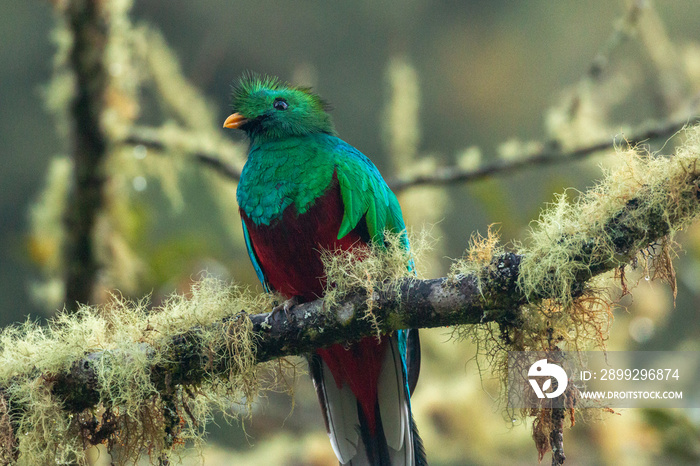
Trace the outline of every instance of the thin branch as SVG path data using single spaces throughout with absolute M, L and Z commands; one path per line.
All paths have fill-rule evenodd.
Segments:
M 134 145 L 140 145 L 159 152 L 166 152 L 174 149 L 188 151 L 192 157 L 204 166 L 213 170 L 222 176 L 237 183 L 241 175 L 241 170 L 224 161 L 222 157 L 222 151 L 229 153 L 240 153 L 239 148 L 234 144 L 224 140 L 221 146 L 213 150 L 202 147 L 189 149 L 186 141 L 197 140 L 198 136 L 190 134 L 187 130 L 170 128 L 162 129 L 141 126 L 132 128 L 128 136 L 121 141 L 123 144 Z
M 514 172 L 541 165 L 552 165 L 580 160 L 611 148 L 615 141 L 607 139 L 569 151 L 563 151 L 557 148 L 556 143 L 543 144 L 541 150 L 506 160 L 500 160 L 475 169 L 465 169 L 458 166 L 449 166 L 438 168 L 432 173 L 411 175 L 387 180 L 388 184 L 395 193 L 418 186 L 433 186 L 465 183 L 485 178 Z M 632 145 L 651 140 L 656 140 L 669 137 L 686 127 L 700 121 L 700 116 L 686 118 L 640 126 L 624 136 L 624 140 Z M 192 155 L 196 160 L 229 180 L 236 182 L 240 179 L 241 170 L 224 162 L 218 153 L 200 148 L 192 151 Z M 166 143 L 161 132 L 152 128 L 137 128 L 121 142 L 126 144 L 140 145 L 160 151 L 166 151 L 172 148 L 172 142 Z
M 193 155 L 200 163 L 216 171 L 232 181 L 237 182 L 240 180 L 241 172 L 227 164 L 217 157 L 201 152 L 193 154 Z
M 569 151 L 563 151 L 557 147 L 556 143 L 544 144 L 540 150 L 506 160 L 500 159 L 490 164 L 474 169 L 465 169 L 458 166 L 450 166 L 439 168 L 434 173 L 412 175 L 389 180 L 388 184 L 395 193 L 411 188 L 421 186 L 449 185 L 469 182 L 496 175 L 500 175 L 538 166 L 566 163 L 583 159 L 602 151 L 609 150 L 613 145 L 613 141 L 606 139 L 598 142 Z M 654 125 L 639 127 L 624 136 L 624 140 L 633 145 L 646 141 L 667 138 L 678 132 L 687 126 L 700 121 L 700 116 L 680 120 L 666 121 Z
M 66 210 L 65 303 L 69 309 L 75 309 L 78 303 L 89 303 L 92 299 L 97 275 L 101 267 L 96 254 L 93 233 L 96 218 L 104 202 L 103 188 L 106 182 L 104 166 L 107 145 L 101 122 L 107 78 L 103 56 L 108 39 L 107 10 L 101 2 L 76 0 L 67 3 L 65 14 L 73 42 L 68 61 L 76 77 L 76 92 L 70 110 L 73 121 L 73 185 Z
M 564 452 L 563 440 L 564 438 L 563 433 L 566 409 L 562 407 L 552 408 L 552 418 L 553 428 L 550 434 L 550 445 L 552 452 L 551 466 L 560 466 L 564 464 L 566 459 Z
M 609 64 L 610 56 L 613 51 L 629 39 L 638 30 L 639 19 L 645 8 L 648 8 L 648 3 L 644 0 L 634 0 L 629 6 L 626 12 L 617 22 L 612 33 L 596 54 L 588 70 L 587 76 L 592 79 L 599 79 Z

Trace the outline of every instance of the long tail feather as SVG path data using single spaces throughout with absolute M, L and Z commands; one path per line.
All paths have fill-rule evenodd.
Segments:
M 348 464 L 352 466 L 362 466 L 366 465 L 375 466 L 391 466 L 393 465 L 389 447 L 386 440 L 384 428 L 382 424 L 378 404 L 376 407 L 376 422 L 374 435 L 370 430 L 367 419 L 364 416 L 362 408 L 358 404 L 359 422 L 359 431 L 361 435 L 363 449 L 359 450 L 365 454 L 357 454 Z
M 320 354 L 314 354 L 309 361 L 311 374 L 318 394 L 331 444 L 341 464 L 379 466 L 407 466 L 427 464 L 422 444 L 411 413 L 409 385 L 416 381 L 420 362 L 418 337 L 417 332 L 413 335 L 398 332 L 384 338 L 383 344 L 377 346 L 377 350 L 385 353 L 376 361 L 378 370 L 376 397 L 368 407 L 365 399 L 363 404 L 349 386 L 357 387 L 358 380 L 346 380 L 350 377 L 358 377 L 363 381 L 366 373 L 351 373 L 333 374 L 330 367 L 339 368 L 338 361 L 349 355 L 366 354 L 351 346 L 346 356 L 345 351 L 329 365 Z M 338 354 L 338 347 L 331 352 L 321 354 Z M 369 344 L 360 342 L 354 345 Z M 361 360 L 358 367 L 363 367 Z
M 410 424 L 411 422 L 411 432 L 413 444 L 413 450 L 414 454 L 415 466 L 428 466 L 427 457 L 423 443 L 412 415 L 411 413 Z
M 327 432 L 328 432 L 333 450 L 341 463 L 348 463 L 358 452 L 359 434 L 356 427 L 359 423 L 356 397 L 347 386 L 338 388 L 327 365 L 318 355 L 314 353 L 309 362 L 312 376 L 322 410 Z
M 412 395 L 417 384 L 419 376 L 421 363 L 421 351 L 419 333 L 419 329 L 410 329 L 406 331 L 406 356 L 407 378 L 410 394 Z

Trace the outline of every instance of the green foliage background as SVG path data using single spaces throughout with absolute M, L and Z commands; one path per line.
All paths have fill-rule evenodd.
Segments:
M 467 2 L 409 1 L 311 2 L 136 0 L 130 16 L 136 24 L 145 22 L 160 30 L 179 60 L 185 77 L 211 101 L 216 122 L 227 117 L 230 83 L 246 70 L 270 73 L 300 84 L 310 84 L 336 108 L 333 114 L 340 135 L 372 158 L 387 178 L 429 156 L 434 164 L 458 163 L 468 147 L 479 146 L 485 162 L 526 146 L 515 141 L 558 139 L 574 144 L 611 136 L 650 119 L 664 119 L 674 109 L 673 94 L 697 99 L 700 88 L 700 11 L 695 0 L 654 1 L 682 74 L 682 90 L 671 90 L 661 59 L 643 39 L 663 42 L 651 33 L 631 38 L 612 50 L 603 80 L 592 83 L 583 80 L 597 52 L 603 48 L 628 2 L 594 1 Z M 31 242 L 28 213 L 44 188 L 51 158 L 70 151 L 65 136 L 45 107 L 56 44 L 50 39 L 56 22 L 49 2 L 16 1 L 0 3 L 0 273 L 0 323 L 4 325 L 52 313 L 30 291 L 41 281 L 46 252 L 57 245 Z M 130 209 L 118 217 L 125 242 L 138 259 L 132 275 L 138 277 L 127 294 L 137 297 L 153 292 L 154 302 L 174 291 L 184 291 L 201 270 L 259 288 L 240 241 L 232 187 L 211 190 L 212 176 L 205 168 L 177 159 L 182 173 L 168 190 L 168 178 L 145 173 L 146 189 L 130 191 Z M 499 389 L 486 370 L 480 380 L 471 343 L 449 341 L 449 329 L 425 332 L 423 372 L 415 398 L 417 420 L 433 464 L 534 464 L 537 456 L 526 426 L 512 427 L 489 397 Z M 445 275 L 451 259 L 460 257 L 472 232 L 485 233 L 489 225 L 498 222 L 503 240 L 523 239 L 529 221 L 538 217 L 542 205 L 569 186 L 582 189 L 601 176 L 597 164 L 608 163 L 606 153 L 588 161 L 529 170 L 442 190 L 421 188 L 402 197 L 408 223 L 418 230 L 427 223 L 438 238 L 433 256 L 423 261 L 424 276 Z M 252 420 L 212 432 L 205 463 L 221 464 L 236 460 L 243 464 L 334 464 L 310 382 L 302 375 L 295 384 L 294 410 L 287 394 L 270 394 L 256 405 Z M 573 464 L 679 464 L 700 462 L 700 419 L 696 413 L 628 410 L 597 423 L 579 424 L 566 437 L 567 453 Z M 617 310 L 609 347 L 616 349 L 699 349 L 700 231 L 696 225 L 679 238 L 687 252 L 678 263 L 679 292 L 675 309 L 669 290 L 641 282 L 627 310 Z M 557 123 L 555 110 L 577 91 L 588 113 L 566 128 Z M 141 94 L 139 122 L 157 126 L 164 110 L 148 89 Z M 404 89 L 404 98 L 419 104 L 418 110 L 392 99 L 392 85 L 411 84 L 410 69 L 418 80 L 417 93 Z M 418 137 L 397 155 L 397 124 Z M 409 65 L 409 81 L 389 78 L 403 63 Z M 412 118 L 400 124 L 401 108 Z M 229 218 L 219 207 L 232 205 Z M 390 108 L 399 109 L 389 121 Z M 141 175 L 128 173 L 128 182 Z

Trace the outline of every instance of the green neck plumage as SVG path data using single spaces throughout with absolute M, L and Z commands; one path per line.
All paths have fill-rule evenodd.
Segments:
M 281 217 L 287 208 L 293 207 L 299 215 L 305 213 L 326 190 L 330 184 L 333 176 L 334 166 L 333 161 L 328 157 L 327 146 L 329 141 L 335 137 L 324 134 L 311 134 L 306 136 L 292 137 L 277 141 L 252 139 L 248 161 L 245 165 L 237 191 L 237 199 L 240 207 L 256 225 L 269 225 Z

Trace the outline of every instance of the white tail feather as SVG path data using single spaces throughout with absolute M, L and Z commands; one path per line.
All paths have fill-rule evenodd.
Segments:
M 339 389 L 329 368 L 325 362 L 321 361 L 322 366 L 323 382 L 322 386 L 326 402 L 325 411 L 328 417 L 329 437 L 334 451 L 340 462 L 344 464 L 349 462 L 358 452 L 358 443 L 361 443 L 358 432 L 359 423 L 356 398 L 347 385 Z
M 378 395 L 380 412 L 386 440 L 389 447 L 389 452 L 393 466 L 413 465 L 414 461 L 412 444 L 411 439 L 410 418 L 408 395 L 405 379 L 403 362 L 398 349 L 398 343 L 396 333 L 391 338 L 389 347 L 380 374 Z
M 401 360 L 393 338 L 387 350 L 378 379 L 378 394 L 379 408 L 385 435 L 388 446 L 394 450 L 401 450 L 404 440 L 404 433 L 409 425 L 408 420 L 404 413 L 405 396 L 404 379 Z
M 402 358 L 399 352 L 397 334 L 392 334 L 378 378 L 378 395 L 379 413 L 390 456 L 392 466 L 413 466 L 415 462 L 412 438 L 409 397 Z M 313 380 L 320 383 L 319 387 L 323 394 L 324 408 L 329 429 L 329 436 L 333 449 L 341 464 L 356 466 L 371 466 L 365 453 L 366 449 L 359 432 L 359 417 L 357 400 L 347 384 L 339 388 L 327 364 L 319 357 L 321 380 Z

